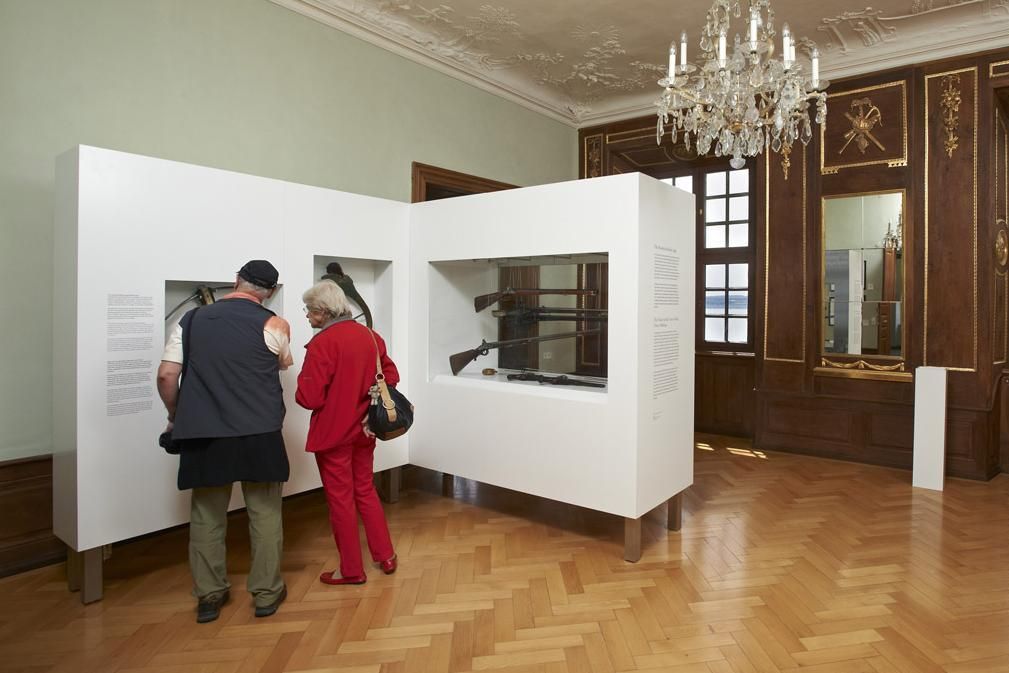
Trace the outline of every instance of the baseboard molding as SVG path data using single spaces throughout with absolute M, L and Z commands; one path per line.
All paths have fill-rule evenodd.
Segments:
M 0 462 L 0 509 L 4 514 L 0 519 L 0 577 L 6 576 L 41 566 L 62 561 L 66 557 L 65 545 L 52 534 L 52 457 L 47 455 L 11 461 Z

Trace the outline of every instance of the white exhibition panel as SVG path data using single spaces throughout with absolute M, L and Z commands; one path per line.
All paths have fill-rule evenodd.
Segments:
M 315 462 L 303 450 L 310 415 L 293 401 L 297 378 L 312 331 L 302 313 L 301 293 L 321 276 L 329 262 L 339 262 L 372 309 L 376 329 L 385 337 L 419 415 L 408 436 L 378 446 L 376 471 L 409 463 L 635 519 L 693 483 L 694 220 L 692 195 L 638 174 L 569 182 L 412 205 L 90 147 L 81 147 L 58 158 L 55 249 L 54 412 L 54 532 L 76 550 L 88 549 L 187 522 L 189 495 L 176 489 L 177 460 L 155 445 L 166 418 L 155 388 L 155 373 L 164 345 L 164 315 L 198 284 L 228 284 L 247 259 L 268 258 L 278 267 L 282 287 L 268 305 L 291 322 L 294 366 L 282 375 L 287 411 L 284 432 L 292 469 L 286 495 L 320 486 Z M 497 321 L 489 310 L 476 315 L 472 298 L 498 289 L 498 267 L 491 260 L 507 257 L 601 255 L 609 262 L 609 378 L 605 389 L 529 385 L 480 376 L 481 368 L 497 366 L 497 350 L 477 360 L 458 376 L 450 375 L 448 356 L 497 338 Z M 238 488 L 231 506 L 242 505 Z
M 320 486 L 314 460 L 303 451 L 309 414 L 294 403 L 297 375 L 311 331 L 302 312 L 301 293 L 316 281 L 318 256 L 344 261 L 363 297 L 373 300 L 377 329 L 389 337 L 392 354 L 403 371 L 407 369 L 406 272 L 408 205 L 231 172 L 82 146 L 58 158 L 55 259 L 54 422 L 54 533 L 77 550 L 88 549 L 189 521 L 188 493 L 176 490 L 177 457 L 166 455 L 155 443 L 165 425 L 165 414 L 155 389 L 155 373 L 164 345 L 164 315 L 173 305 L 178 282 L 233 282 L 236 270 L 250 258 L 270 259 L 280 271 L 281 288 L 268 306 L 291 322 L 295 366 L 282 374 L 287 414 L 284 431 L 293 473 L 284 493 L 293 494 Z M 376 455 L 376 470 L 407 463 L 406 438 L 385 444 Z M 232 506 L 241 504 L 238 488 Z M 393 268 L 405 269 L 395 278 Z
M 694 233 L 693 196 L 637 173 L 484 194 L 413 205 L 411 213 L 410 361 L 411 398 L 418 408 L 418 419 L 410 437 L 411 464 L 635 519 L 687 487 L 693 479 L 693 381 Z M 480 376 L 481 368 L 497 366 L 496 350 L 478 359 L 456 377 L 448 368 L 448 356 L 496 339 L 496 320 L 473 311 L 473 297 L 498 289 L 497 268 L 478 260 L 592 254 L 608 254 L 608 384 L 605 390 L 521 385 Z M 674 256 L 678 267 L 678 304 L 658 306 L 655 255 Z M 656 389 L 654 346 L 659 331 L 667 341 L 675 340 L 676 360 L 659 368 L 676 369 L 674 389 Z
M 915 388 L 914 413 L 912 486 L 941 491 L 944 487 L 946 444 L 946 431 L 947 371 L 944 367 L 917 367 L 914 372 Z

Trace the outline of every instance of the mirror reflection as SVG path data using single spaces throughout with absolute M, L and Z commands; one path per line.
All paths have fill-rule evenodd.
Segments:
M 903 257 L 903 242 L 904 196 L 902 191 L 877 194 L 823 198 L 824 279 L 823 288 L 823 352 L 827 353 L 902 357 L 903 295 L 904 278 Z

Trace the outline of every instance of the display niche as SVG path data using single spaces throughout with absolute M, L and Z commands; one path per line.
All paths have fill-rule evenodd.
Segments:
M 608 329 L 607 277 L 608 257 L 606 253 L 497 258 L 433 263 L 432 314 L 431 318 L 432 370 L 460 377 L 490 379 L 518 385 L 605 391 L 607 374 L 606 350 Z
M 172 328 L 191 309 L 213 303 L 233 290 L 235 281 L 233 276 L 230 280 L 166 280 L 164 290 L 164 304 L 165 310 L 164 321 L 166 338 Z M 277 292 L 263 304 L 279 315 L 283 315 L 283 285 L 279 283 Z
M 388 261 L 321 255 L 314 255 L 313 260 L 313 278 L 317 281 L 323 279 L 333 280 L 343 289 L 348 298 L 356 320 L 378 330 L 388 344 L 391 338 L 392 312 L 392 264 Z

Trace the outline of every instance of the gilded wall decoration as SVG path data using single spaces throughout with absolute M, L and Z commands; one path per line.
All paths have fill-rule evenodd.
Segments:
M 901 362 L 893 365 L 883 365 L 876 363 L 872 363 L 861 359 L 853 361 L 836 361 L 825 358 L 821 358 L 821 367 L 851 370 L 862 370 L 886 372 L 904 372 L 905 363 Z
M 959 125 L 959 110 L 961 102 L 960 81 L 959 73 L 943 76 L 941 83 L 942 92 L 940 102 L 942 114 L 943 131 L 945 135 L 944 142 L 944 148 L 948 157 L 952 158 L 953 153 L 958 147 L 959 139 L 957 132 Z
M 836 173 L 842 169 L 876 165 L 891 167 L 905 167 L 908 161 L 907 115 L 907 85 L 905 79 L 847 91 L 828 91 L 828 108 L 846 110 L 843 114 L 829 114 L 825 124 L 821 125 L 821 174 L 827 175 Z
M 837 153 L 842 155 L 853 141 L 863 156 L 871 143 L 883 152 L 887 151 L 885 147 L 872 132 L 875 125 L 883 126 L 881 112 L 877 106 L 873 105 L 871 99 L 866 97 L 852 100 L 849 111 L 845 112 L 845 116 L 851 123 L 851 129 L 844 135 L 845 143 Z
M 584 139 L 584 158 L 583 175 L 589 178 L 602 176 L 602 135 L 600 135 L 589 136 Z
M 1009 266 L 1009 235 L 1006 230 L 1006 221 L 1000 218 L 997 222 L 998 229 L 995 240 L 994 247 L 994 255 L 996 268 L 996 272 L 1000 275 L 1005 275 Z

